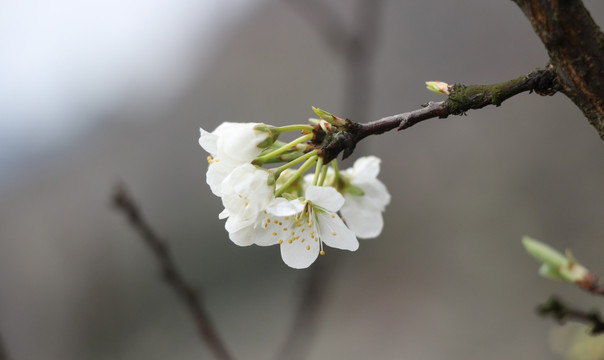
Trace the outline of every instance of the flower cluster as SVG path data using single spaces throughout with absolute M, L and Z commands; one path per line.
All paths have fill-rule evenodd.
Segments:
M 206 179 L 213 193 L 221 198 L 224 209 L 218 217 L 226 220 L 225 227 L 232 242 L 240 246 L 258 245 L 267 246 L 279 244 L 283 261 L 292 268 L 307 268 L 321 255 L 325 254 L 324 245 L 335 248 L 354 251 L 360 246 L 357 238 L 375 238 L 381 233 L 383 226 L 382 213 L 391 198 L 384 184 L 377 179 L 380 168 L 380 159 L 372 156 L 358 159 L 352 168 L 340 171 L 335 159 L 324 164 L 320 146 L 314 142 L 318 134 L 335 133 L 342 130 L 342 120 L 316 108 L 321 120 L 311 119 L 310 124 L 276 127 L 260 123 L 223 123 L 210 133 L 200 128 L 199 144 L 209 153 Z M 288 143 L 277 140 L 280 135 L 290 131 L 302 131 L 302 136 Z M 285 163 L 281 166 L 271 168 L 263 167 L 277 163 Z M 314 165 L 315 173 L 304 176 Z

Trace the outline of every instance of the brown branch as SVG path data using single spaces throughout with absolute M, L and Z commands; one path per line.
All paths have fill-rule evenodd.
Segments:
M 588 325 L 591 325 L 590 334 L 595 335 L 604 333 L 604 322 L 599 312 L 595 311 L 588 312 L 571 308 L 563 303 L 555 297 L 551 297 L 547 302 L 538 306 L 537 311 L 540 315 L 545 317 L 550 316 L 554 318 L 558 323 L 563 324 L 569 320 L 584 323 Z
M 161 268 L 164 279 L 184 304 L 190 312 L 202 338 L 208 346 L 217 359 L 226 360 L 232 359 L 226 348 L 201 301 L 202 295 L 198 293 L 187 283 L 179 272 L 172 258 L 168 247 L 165 241 L 158 236 L 145 219 L 141 211 L 124 186 L 120 184 L 113 195 L 113 204 L 116 209 L 124 214 L 128 220 L 132 228 L 136 231 L 147 246 L 149 246 Z
M 604 141 L 604 35 L 580 0 L 567 1 L 533 0 L 512 0 L 519 6 L 531 23 L 535 32 L 546 48 L 555 72 L 560 91 L 572 100 L 598 132 L 600 136 Z
M 368 136 L 381 134 L 394 129 L 402 130 L 410 127 L 422 121 L 433 118 L 445 118 L 451 115 L 464 115 L 468 110 L 480 109 L 488 105 L 500 106 L 503 101 L 523 92 L 534 91 L 541 95 L 553 95 L 556 91 L 556 75 L 552 67 L 548 66 L 545 70 L 538 69 L 528 74 L 506 82 L 488 85 L 454 85 L 449 87 L 450 94 L 446 100 L 439 102 L 430 102 L 420 109 L 396 115 L 390 116 L 365 124 L 358 123 L 348 120 L 347 129 L 330 138 L 326 142 L 324 137 L 316 137 L 323 143 L 313 144 L 321 148 L 325 163 L 335 158 L 343 151 L 343 159 L 352 154 L 357 143 Z

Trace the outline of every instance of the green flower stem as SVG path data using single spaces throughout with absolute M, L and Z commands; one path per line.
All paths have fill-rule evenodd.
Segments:
M 285 145 L 275 150 L 263 155 L 256 158 L 253 163 L 259 165 L 261 165 L 272 158 L 277 156 L 289 150 L 296 145 L 301 143 L 312 139 L 314 135 L 312 133 L 300 137 Z
M 289 131 L 307 131 L 311 132 L 315 129 L 312 126 L 308 125 L 303 125 L 300 124 L 296 125 L 290 125 L 279 127 L 277 127 L 277 131 L 278 130 L 280 134 Z
M 284 183 L 284 185 L 275 192 L 275 196 L 277 197 L 279 196 L 292 184 L 309 169 L 314 165 L 317 160 L 318 156 L 316 155 L 310 158 L 297 170 L 295 174 Z
M 341 176 L 339 172 L 339 169 L 336 158 L 335 160 L 334 158 L 331 163 L 334 170 L 335 176 L 335 181 L 337 181 Z
M 318 150 L 313 150 L 309 152 L 275 169 L 274 172 L 275 179 L 278 178 L 281 173 L 282 172 L 287 169 L 299 163 L 308 159 L 317 154 Z
M 323 158 L 321 157 L 319 157 L 317 161 L 315 172 L 312 184 L 314 186 L 316 185 L 319 179 L 319 176 L 320 170 L 323 165 Z
M 329 163 L 324 166 L 323 167 L 319 180 L 318 184 L 319 186 L 323 186 L 324 182 L 326 178 L 327 172 L 330 165 L 329 166 Z

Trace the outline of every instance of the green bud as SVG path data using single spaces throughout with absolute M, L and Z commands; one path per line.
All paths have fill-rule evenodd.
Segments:
M 557 268 L 567 265 L 567 260 L 561 253 L 547 245 L 543 243 L 526 236 L 522 238 L 522 242 L 527 252 L 532 256 L 539 261 L 552 267 Z
M 546 264 L 542 264 L 540 268 L 539 269 L 539 274 L 544 277 L 549 278 L 554 280 L 565 281 L 564 277 L 558 272 L 558 270 Z
M 326 121 L 330 124 L 335 126 L 340 129 L 345 128 L 347 124 L 346 120 L 332 114 L 321 109 L 317 108 L 313 106 L 312 108 L 315 113 L 322 119 Z
M 263 141 L 259 144 L 256 147 L 264 149 L 270 147 L 278 138 L 280 134 L 279 129 L 271 125 L 263 124 L 265 123 L 261 123 L 255 126 L 254 125 L 254 130 L 268 133 L 268 137 Z
M 543 264 L 539 270 L 540 275 L 553 279 L 574 283 L 582 281 L 589 275 L 589 271 L 585 267 L 578 263 L 570 251 L 566 250 L 566 256 L 549 246 L 532 238 L 525 236 L 522 241 L 525 248 L 529 254 Z
M 427 89 L 435 93 L 440 94 L 444 94 L 448 95 L 450 94 L 449 90 L 449 86 L 447 83 L 439 81 L 428 81 L 430 82 L 426 82 L 426 85 Z
M 334 121 L 334 116 L 330 113 L 316 107 L 312 106 L 313 111 L 322 119 L 331 123 Z

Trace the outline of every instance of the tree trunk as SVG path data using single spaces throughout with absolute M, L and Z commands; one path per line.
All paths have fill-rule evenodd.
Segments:
M 557 75 L 559 90 L 572 100 L 582 111 L 589 121 L 597 130 L 600 136 L 604 141 L 604 35 L 580 0 L 512 0 L 519 6 L 530 21 L 535 31 L 547 49 L 551 63 Z

